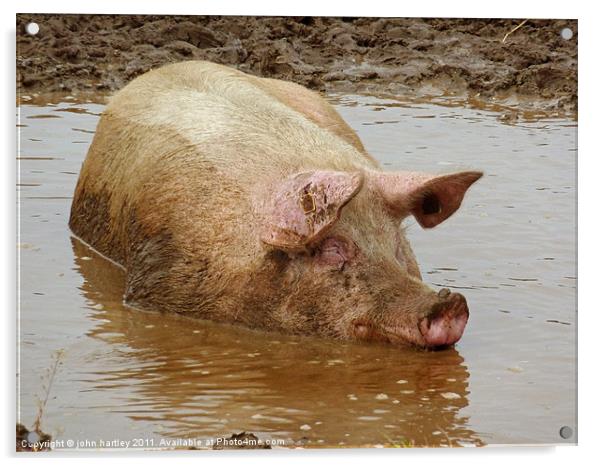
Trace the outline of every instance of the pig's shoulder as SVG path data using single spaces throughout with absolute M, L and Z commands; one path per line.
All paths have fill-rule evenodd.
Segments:
M 332 106 L 318 93 L 295 83 L 281 80 L 266 78 L 257 78 L 257 84 L 262 90 L 290 108 L 300 113 L 319 126 L 339 136 L 358 150 L 365 153 L 365 150 L 359 138 L 353 129 L 349 126 Z

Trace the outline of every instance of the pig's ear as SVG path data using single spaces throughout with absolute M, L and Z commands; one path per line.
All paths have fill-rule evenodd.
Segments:
M 431 228 L 441 223 L 453 214 L 460 206 L 467 189 L 482 176 L 482 172 L 471 171 L 462 172 L 438 176 L 423 173 L 411 172 L 372 173 L 370 178 L 372 183 L 380 193 L 388 209 L 394 216 L 401 218 L 412 214 L 423 228 Z
M 263 222 L 260 240 L 277 248 L 292 251 L 302 251 L 323 238 L 328 231 L 340 217 L 341 210 L 359 191 L 363 182 L 363 176 L 361 172 L 313 171 L 296 174 L 278 183 L 271 191 L 268 199 L 262 200 Z

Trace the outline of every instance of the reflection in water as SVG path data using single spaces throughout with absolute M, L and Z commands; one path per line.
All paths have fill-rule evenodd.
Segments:
M 122 306 L 123 272 L 78 241 L 72 238 L 76 267 L 84 277 L 83 293 L 97 311 L 91 316 L 98 322 L 88 335 L 120 349 L 113 354 L 112 369 L 87 374 L 85 381 L 93 390 L 119 390 L 123 385 L 133 389 L 131 397 L 111 409 L 127 414 L 130 418 L 153 424 L 156 435 L 183 438 L 209 438 L 244 430 L 266 437 L 282 439 L 288 444 L 339 445 L 393 444 L 407 442 L 417 445 L 456 445 L 460 442 L 481 443 L 466 425 L 467 419 L 458 412 L 467 404 L 469 375 L 462 358 L 455 349 L 434 353 L 371 345 L 350 344 L 309 338 L 287 337 L 169 315 L 133 310 Z

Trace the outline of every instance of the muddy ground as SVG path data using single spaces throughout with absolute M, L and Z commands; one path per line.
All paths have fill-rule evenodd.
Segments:
M 22 93 L 102 91 L 114 91 L 144 72 L 164 64 L 186 60 L 201 59 L 229 65 L 256 75 L 292 80 L 317 90 L 380 93 L 384 95 L 450 95 L 558 113 L 574 113 L 577 108 L 577 20 L 531 20 L 502 40 L 521 20 L 337 18 L 307 17 L 274 17 L 47 15 L 20 14 L 17 18 L 17 86 Z M 25 34 L 25 24 L 31 21 L 40 24 L 40 31 L 35 37 Z M 574 35 L 569 41 L 562 38 L 560 31 L 568 26 Z

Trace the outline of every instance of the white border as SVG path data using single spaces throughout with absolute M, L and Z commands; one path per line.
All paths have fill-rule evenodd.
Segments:
M 576 18 L 579 12 L 585 10 L 574 2 L 558 1 L 534 1 L 506 0 L 502 2 L 472 2 L 468 0 L 449 2 L 442 0 L 438 1 L 408 2 L 400 3 L 384 0 L 359 1 L 359 0 L 338 1 L 306 0 L 299 2 L 282 2 L 274 0 L 258 0 L 251 2 L 243 0 L 215 0 L 192 2 L 185 0 L 171 0 L 167 2 L 141 2 L 134 0 L 106 0 L 102 2 L 84 2 L 72 0 L 57 0 L 50 2 L 39 0 L 20 0 L 17 10 L 22 13 L 75 13 L 138 14 L 210 14 L 233 15 L 260 15 L 379 16 L 416 17 L 452 17 L 469 18 L 473 17 L 494 18 Z
M 598 283 L 600 219 L 600 171 L 599 113 L 602 108 L 600 100 L 599 31 L 601 18 L 591 2 L 548 1 L 532 2 L 509 0 L 501 2 L 440 1 L 422 2 L 397 2 L 390 0 L 327 2 L 323 0 L 304 0 L 300 2 L 252 1 L 196 1 L 176 0 L 148 2 L 125 0 L 86 3 L 79 1 L 44 1 L 22 0 L 16 6 L 2 1 L 2 16 L 4 45 L 3 78 L 2 132 L 5 146 L 4 155 L 2 217 L 7 228 L 2 229 L 5 250 L 1 281 L 5 321 L 6 378 L 1 387 L 7 403 L 1 438 L 5 455 L 14 456 L 8 460 L 14 462 L 15 364 L 15 317 L 16 301 L 15 284 L 16 180 L 14 115 L 15 89 L 15 48 L 14 37 L 16 12 L 178 14 L 389 16 L 556 18 L 579 18 L 579 99 L 581 120 L 579 124 L 579 290 L 579 447 L 536 448 L 532 447 L 497 448 L 462 450 L 397 451 L 361 450 L 290 452 L 245 452 L 149 453 L 142 458 L 145 463 L 156 463 L 177 456 L 179 461 L 210 463 L 217 459 L 230 463 L 266 464 L 285 461 L 290 464 L 329 463 L 340 456 L 348 463 L 364 463 L 372 458 L 380 464 L 399 464 L 404 461 L 473 464 L 505 464 L 520 458 L 535 464 L 591 463 L 588 459 L 601 456 L 596 449 L 600 427 L 600 406 L 599 347 L 601 323 L 599 298 L 594 295 Z M 139 456 L 107 453 L 85 460 L 97 464 L 115 456 L 126 456 L 129 463 Z M 81 462 L 81 455 L 61 454 L 60 462 Z M 56 455 L 35 455 L 36 458 L 53 457 L 58 460 Z

